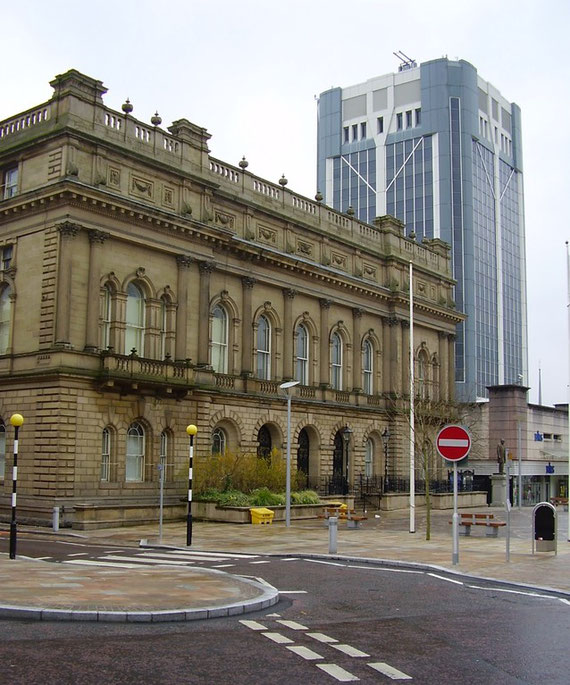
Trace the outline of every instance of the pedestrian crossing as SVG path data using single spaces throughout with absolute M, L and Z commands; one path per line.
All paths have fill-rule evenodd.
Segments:
M 279 614 L 271 613 L 258 620 L 239 620 L 240 624 L 272 642 L 275 649 L 284 648 L 293 654 L 303 659 L 338 682 L 351 682 L 370 679 L 373 671 L 377 674 L 381 674 L 391 680 L 413 680 L 412 676 L 384 661 L 379 660 L 369 653 L 350 644 L 341 643 L 338 639 L 325 633 L 311 630 L 305 625 L 296 621 L 282 619 Z
M 212 568 L 232 568 L 238 561 L 249 563 L 269 563 L 258 560 L 259 555 L 235 553 L 202 552 L 191 550 L 160 550 L 134 549 L 130 552 L 124 550 L 109 550 L 102 552 L 95 558 L 78 558 L 80 554 L 71 554 L 62 562 L 68 564 L 106 566 L 124 568 L 134 568 L 148 566 L 167 566 L 186 567 L 207 564 Z

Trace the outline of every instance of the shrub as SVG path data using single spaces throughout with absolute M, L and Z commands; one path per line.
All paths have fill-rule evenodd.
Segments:
M 250 496 L 250 500 L 253 506 L 277 506 L 285 504 L 285 495 L 273 493 L 266 487 L 262 487 L 253 491 Z
M 303 491 L 291 492 L 291 504 L 319 504 L 320 500 L 319 496 L 316 492 L 309 490 L 305 490 Z

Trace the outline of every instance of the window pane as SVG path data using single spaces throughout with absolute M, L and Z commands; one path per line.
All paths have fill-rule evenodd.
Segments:
M 0 294 L 0 354 L 6 354 L 9 345 L 11 316 L 11 308 L 10 289 L 9 287 L 5 287 Z
M 144 297 L 140 289 L 135 284 L 129 283 L 127 291 L 126 322 L 125 339 L 125 354 L 130 354 L 133 347 L 140 356 L 144 355 L 143 341 L 144 327 L 144 314 L 145 302 Z
M 132 424 L 127 433 L 126 475 L 126 480 L 141 482 L 143 479 L 144 455 L 144 432 L 141 424 Z
M 295 380 L 298 380 L 301 384 L 306 385 L 308 384 L 308 332 L 304 325 L 299 325 L 296 332 L 297 334 L 296 355 L 295 376 Z
M 268 321 L 265 316 L 261 316 L 258 321 L 257 338 L 257 377 L 261 379 L 268 380 L 270 379 L 270 326 Z
M 213 311 L 211 339 L 212 337 L 211 354 L 211 362 L 214 372 L 219 373 L 227 373 L 228 369 L 228 356 L 227 352 L 228 346 L 227 334 L 228 330 L 227 323 L 227 314 L 224 308 L 220 306 L 216 306 Z

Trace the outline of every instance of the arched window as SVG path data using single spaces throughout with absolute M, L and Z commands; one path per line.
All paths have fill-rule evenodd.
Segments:
M 136 422 L 130 425 L 127 434 L 126 473 L 126 481 L 131 482 L 142 482 L 144 478 L 145 439 L 145 434 L 144 429 L 141 424 Z
M 365 477 L 370 479 L 373 475 L 374 467 L 373 469 L 374 449 L 374 444 L 371 438 L 367 438 L 365 446 Z
M 308 385 L 309 381 L 308 373 L 309 353 L 309 336 L 306 327 L 301 323 L 296 330 L 296 351 L 295 374 L 295 380 L 299 381 L 302 385 Z
M 338 332 L 332 333 L 331 342 L 331 387 L 336 390 L 342 390 L 343 353 L 343 349 L 342 340 Z
M 0 480 L 3 480 L 5 477 L 5 471 L 6 449 L 6 432 L 5 425 L 2 419 L 0 419 Z
M 362 351 L 363 355 L 362 363 L 363 381 L 363 392 L 369 395 L 373 394 L 373 346 L 370 340 L 366 339 L 364 342 Z
M 108 428 L 104 428 L 102 432 L 101 461 L 100 481 L 110 482 L 111 478 L 111 432 Z
M 257 376 L 259 379 L 268 380 L 271 378 L 271 328 L 268 319 L 263 315 L 259 317 L 257 328 Z
M 160 301 L 160 359 L 164 360 L 168 351 L 167 346 L 168 320 L 168 314 L 167 301 L 165 297 L 162 297 Z
M 144 339 L 145 317 L 145 299 L 141 290 L 138 286 L 131 282 L 127 288 L 126 324 L 125 333 L 125 354 L 130 354 L 134 348 L 139 356 L 144 356 Z
M 428 366 L 429 362 L 428 356 L 425 350 L 420 350 L 418 355 L 416 388 L 416 395 L 423 399 L 429 399 L 429 391 L 428 386 L 429 380 L 428 376 L 429 372 Z
M 11 314 L 11 288 L 7 284 L 3 288 L 0 284 L 1 291 L 0 292 L 0 355 L 7 354 L 9 348 L 10 342 Z
M 265 459 L 269 461 L 271 457 L 271 453 L 272 445 L 271 435 L 269 429 L 264 425 L 259 429 L 258 434 L 258 439 L 257 456 Z
M 104 284 L 103 293 L 101 315 L 101 349 L 106 350 L 111 344 L 112 307 L 113 303 L 113 292 L 109 284 Z
M 212 432 L 212 444 L 211 451 L 212 455 L 224 455 L 227 445 L 227 437 L 225 432 L 222 428 L 216 427 Z
M 211 333 L 211 364 L 215 373 L 221 373 L 226 374 L 228 371 L 228 318 L 226 310 L 220 305 L 216 305 L 213 310 L 212 314 Z

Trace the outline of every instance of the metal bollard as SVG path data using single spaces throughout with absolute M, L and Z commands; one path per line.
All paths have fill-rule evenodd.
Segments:
M 329 554 L 337 554 L 337 541 L 338 521 L 338 517 L 329 517 L 328 521 L 329 531 Z
M 60 507 L 54 507 L 53 510 L 52 525 L 55 532 L 59 531 L 59 526 L 60 518 L 59 520 L 60 512 Z

